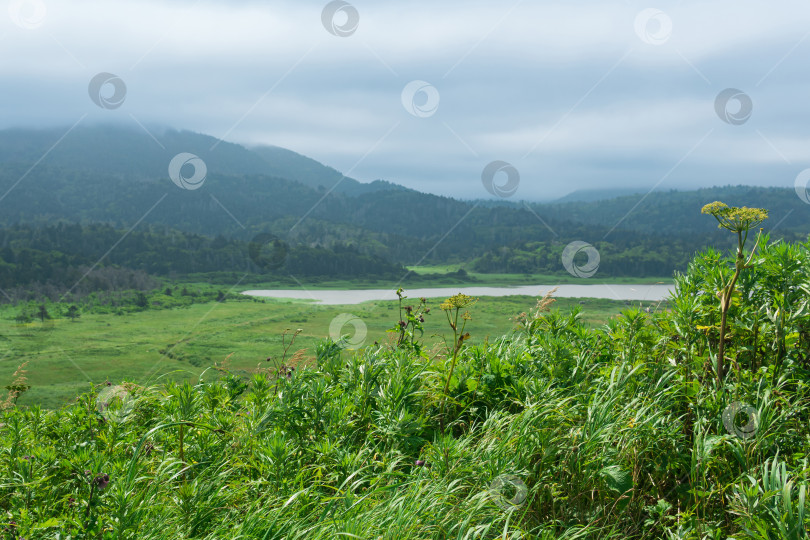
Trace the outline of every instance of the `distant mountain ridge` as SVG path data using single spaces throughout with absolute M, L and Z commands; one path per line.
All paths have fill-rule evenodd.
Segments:
M 269 146 L 248 148 L 238 144 L 222 141 L 208 135 L 165 128 L 151 128 L 147 130 L 111 125 L 84 126 L 80 124 L 66 135 L 67 128 L 0 130 L 0 164 L 32 164 L 40 161 L 47 166 L 117 175 L 123 174 L 140 179 L 167 178 L 168 164 L 177 153 L 186 152 L 199 156 L 205 163 L 210 174 L 233 175 L 262 175 L 296 181 L 313 188 L 335 189 L 339 193 L 359 194 L 387 189 L 407 189 L 389 182 L 362 183 L 312 159 L 283 148 Z
M 465 263 L 484 271 L 529 272 L 541 268 L 551 272 L 560 268 L 559 252 L 569 241 L 584 241 L 600 247 L 605 271 L 620 275 L 637 265 L 647 275 L 664 275 L 688 260 L 693 252 L 708 245 L 722 246 L 730 241 L 710 216 L 700 214 L 700 207 L 717 199 L 732 205 L 762 206 L 772 214 L 764 229 L 792 239 L 806 239 L 810 228 L 810 206 L 801 201 L 793 189 L 728 186 L 689 191 L 660 191 L 620 195 L 628 190 L 610 189 L 576 193 L 555 202 L 528 203 L 503 199 L 464 201 L 420 192 L 380 180 L 365 184 L 317 161 L 287 149 L 270 146 L 250 148 L 187 131 L 80 125 L 66 135 L 66 129 L 12 129 L 0 131 L 0 227 L 21 224 L 38 227 L 60 223 L 107 224 L 124 231 L 136 226 L 246 242 L 260 233 L 271 233 L 293 246 L 315 249 L 342 249 L 347 245 L 361 253 L 398 264 Z M 196 154 L 207 164 L 207 179 L 200 189 L 183 190 L 168 177 L 168 162 L 181 151 Z
M 615 226 L 625 229 L 663 233 L 702 233 L 718 226 L 714 220 L 700 213 L 701 206 L 719 200 L 731 206 L 761 207 L 770 211 L 770 217 L 762 226 L 767 231 L 777 226 L 783 230 L 802 233 L 806 236 L 810 231 L 810 206 L 797 197 L 794 189 L 737 185 L 735 186 L 711 187 L 688 191 L 658 191 L 621 196 L 605 200 L 556 202 L 536 205 L 537 210 L 552 220 L 566 218 L 579 223 L 592 225 Z

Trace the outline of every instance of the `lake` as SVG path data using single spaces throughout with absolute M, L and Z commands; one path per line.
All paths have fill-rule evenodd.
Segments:
M 668 299 L 674 290 L 674 285 L 655 284 L 651 285 L 605 284 L 581 285 L 568 284 L 559 286 L 554 297 L 577 298 L 591 298 L 653 302 Z M 397 300 L 396 292 L 390 289 L 332 290 L 279 289 L 281 290 L 249 290 L 241 293 L 251 296 L 285 299 L 299 299 L 312 300 L 324 305 L 358 304 L 366 301 Z M 488 296 L 497 297 L 501 296 L 524 295 L 541 297 L 554 287 L 553 285 L 529 285 L 525 286 L 503 287 L 478 286 L 406 289 L 405 294 L 410 298 L 427 298 L 448 297 L 461 292 L 471 296 Z

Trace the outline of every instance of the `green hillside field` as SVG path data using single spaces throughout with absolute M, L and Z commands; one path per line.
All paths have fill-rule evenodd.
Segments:
M 173 380 L 194 379 L 207 369 L 224 362 L 233 369 L 242 372 L 268 366 L 267 357 L 281 357 L 283 352 L 282 335 L 285 330 L 303 329 L 288 355 L 305 348 L 303 363 L 312 362 L 316 343 L 329 337 L 330 322 L 339 314 L 350 313 L 362 319 L 367 328 L 366 345 L 389 340 L 393 334 L 385 332 L 399 321 L 397 302 L 375 302 L 344 306 L 319 306 L 310 302 L 273 300 L 255 301 L 246 299 L 196 304 L 184 308 L 158 309 L 120 315 L 85 313 L 74 321 L 64 318 L 20 324 L 14 321 L 17 310 L 7 306 L 0 309 L 0 380 L 8 381 L 18 365 L 26 361 L 31 389 L 20 400 L 20 404 L 58 407 L 88 388 L 90 383 L 129 381 L 144 384 L 168 378 Z M 533 307 L 537 299 L 527 296 L 481 298 L 469 327 L 475 343 L 504 334 L 514 326 L 513 317 Z M 599 325 L 626 307 L 625 302 L 591 299 L 558 299 L 555 304 L 561 308 L 582 307 L 586 323 Z M 441 299 L 430 299 L 427 304 L 434 309 L 426 318 L 425 341 L 433 347 L 442 340 L 433 334 L 445 331 L 446 321 L 438 307 Z M 344 333 L 353 335 L 353 326 L 347 325 Z

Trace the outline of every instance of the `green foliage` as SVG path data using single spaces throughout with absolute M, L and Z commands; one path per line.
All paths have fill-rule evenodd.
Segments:
M 101 406 L 96 390 L 55 411 L 14 406 L 0 414 L 0 511 L 7 536 L 30 538 L 341 538 L 753 538 L 805 539 L 808 525 L 807 476 L 810 321 L 807 304 L 810 263 L 807 244 L 770 243 L 762 237 L 750 269 L 741 274 L 728 314 L 732 336 L 727 351 L 736 372 L 720 383 L 706 373 L 719 333 L 715 286 L 731 273 L 736 258 L 713 251 L 701 253 L 676 280 L 677 291 L 670 311 L 628 309 L 598 329 L 584 325 L 581 310 L 553 311 L 545 298 L 523 319 L 517 330 L 497 339 L 450 349 L 445 357 L 420 354 L 408 347 L 370 347 L 351 353 L 328 340 L 317 347 L 317 363 L 283 376 L 264 370 L 247 377 L 225 372 L 219 379 L 149 387 L 129 385 L 131 413 L 114 416 Z M 463 333 L 465 297 L 445 303 L 456 341 Z
M 151 310 L 162 310 L 189 306 L 202 303 L 232 301 L 251 302 L 255 300 L 233 292 L 226 294 L 221 291 L 193 289 L 182 295 L 166 295 L 164 289 L 154 289 L 146 291 L 132 290 L 94 292 L 80 298 L 74 298 L 75 302 L 42 302 L 38 300 L 19 301 L 12 316 L 18 324 L 25 324 L 37 319 L 42 323 L 52 318 L 67 318 L 73 321 L 80 318 L 82 313 L 111 314 L 119 315 Z
M 727 318 L 736 284 L 743 270 L 750 268 L 756 249 L 756 244 L 746 261 L 744 249 L 750 229 L 762 223 L 768 216 L 767 210 L 756 208 L 746 208 L 729 207 L 724 203 L 716 201 L 703 207 L 701 211 L 704 214 L 709 214 L 716 218 L 720 228 L 726 229 L 736 234 L 738 241 L 733 274 L 730 278 L 721 280 L 716 289 L 716 294 L 720 301 L 721 320 L 718 351 L 716 361 L 716 371 L 719 384 L 722 385 L 724 374 L 724 357 L 726 341 L 727 326 Z
M 38 227 L 19 225 L 0 229 L 0 288 L 12 289 L 9 294 L 23 296 L 35 286 L 54 300 L 70 294 L 77 297 L 83 297 L 95 291 L 147 290 L 157 288 L 159 284 L 152 276 L 185 275 L 229 269 L 263 274 L 266 270 L 255 265 L 249 255 L 249 242 L 245 240 L 208 237 L 155 227 L 126 233 L 106 224 L 62 224 Z M 293 274 L 301 277 L 328 276 L 333 278 L 369 276 L 399 278 L 406 272 L 402 266 L 390 263 L 378 256 L 361 252 L 355 245 L 335 242 L 329 248 L 298 243 L 290 247 L 281 267 L 273 273 L 284 276 Z M 107 253 L 112 244 L 115 249 Z M 104 263 L 96 268 L 100 260 Z
M 755 228 L 765 212 L 756 208 L 743 208 L 754 203 L 770 208 L 770 213 L 779 227 L 773 234 L 789 241 L 800 241 L 806 238 L 809 224 L 804 221 L 809 217 L 803 202 L 789 189 L 742 186 L 729 186 L 679 192 L 675 191 L 633 195 L 598 201 L 537 204 L 532 206 L 533 211 L 549 223 L 560 236 L 553 235 L 547 230 L 536 230 L 528 239 L 499 227 L 496 233 L 503 241 L 475 259 L 472 268 L 477 272 L 546 273 L 561 272 L 560 261 L 563 249 L 571 240 L 602 239 L 592 243 L 601 256 L 598 276 L 668 276 L 675 270 L 683 272 L 695 253 L 708 247 L 728 244 L 728 239 L 700 214 L 691 210 L 719 197 L 741 205 L 734 210 L 736 217 L 728 213 L 729 225 L 736 219 Z
M 80 317 L 80 309 L 74 304 L 70 304 L 65 310 L 65 316 L 70 319 L 74 321 Z
M 472 320 L 468 311 L 460 312 L 465 308 L 474 304 L 477 299 L 465 294 L 459 293 L 444 301 L 440 306 L 446 316 L 449 325 L 453 333 L 453 346 L 446 346 L 447 354 L 450 358 L 450 366 L 446 376 L 444 389 L 441 395 L 440 418 L 440 430 L 443 436 L 445 428 L 445 407 L 447 400 L 448 392 L 458 358 L 466 340 L 470 339 L 470 333 L 465 331 L 467 321 Z M 458 321 L 461 316 L 461 322 Z

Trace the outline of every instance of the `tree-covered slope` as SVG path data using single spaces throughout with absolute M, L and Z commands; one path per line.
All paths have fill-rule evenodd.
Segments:
M 737 205 L 768 206 L 772 216 L 763 226 L 774 235 L 793 240 L 805 238 L 810 230 L 810 208 L 789 188 L 724 187 L 685 192 L 654 192 L 605 200 L 531 205 L 514 201 L 465 201 L 413 191 L 381 181 L 362 185 L 337 171 L 295 152 L 275 147 L 250 149 L 195 133 L 153 129 L 155 140 L 142 130 L 110 126 L 87 127 L 79 125 L 54 147 L 63 133 L 57 130 L 8 130 L 0 132 L 0 226 L 18 224 L 45 226 L 58 222 L 110 224 L 120 230 L 151 225 L 209 237 L 221 236 L 245 242 L 262 233 L 272 233 L 290 244 L 317 248 L 351 244 L 360 252 L 400 264 L 461 262 L 483 272 L 561 272 L 560 253 L 569 242 L 580 241 L 595 245 L 602 255 L 601 271 L 607 275 L 670 275 L 699 249 L 721 241 L 714 221 L 693 210 L 718 199 Z M 193 152 L 205 159 L 208 175 L 199 190 L 182 190 L 168 178 L 168 162 L 178 152 Z
M 733 206 L 764 207 L 769 209 L 770 219 L 764 227 L 770 231 L 778 222 L 778 231 L 810 233 L 810 207 L 797 196 L 794 188 L 771 188 L 739 185 L 739 186 L 710 187 L 688 191 L 656 191 L 648 194 L 642 193 L 589 202 L 583 201 L 537 205 L 535 210 L 551 219 L 568 219 L 574 222 L 612 227 L 617 224 L 620 229 L 640 230 L 651 233 L 675 234 L 686 233 L 705 233 L 716 227 L 716 223 L 692 210 L 714 201 L 721 200 Z

